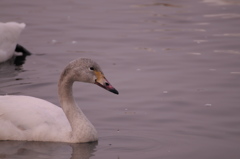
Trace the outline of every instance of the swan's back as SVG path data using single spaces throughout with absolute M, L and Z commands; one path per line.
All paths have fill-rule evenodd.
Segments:
M 66 134 L 72 130 L 67 119 L 62 109 L 55 105 L 47 101 L 38 98 L 27 96 L 0 96 L 0 108 L 1 112 L 0 113 L 0 140 L 26 140 L 30 141 L 38 139 L 38 141 L 46 141 L 59 140 L 59 138 L 64 139 Z M 20 106 L 18 107 L 16 106 L 16 102 Z M 63 136 L 59 136 L 59 134 L 63 134 Z M 50 132 L 47 134 L 44 132 Z M 54 138 L 58 137 L 58 139 Z
M 1 23 L 0 21 L 0 63 L 6 61 L 12 57 L 13 55 L 17 44 L 18 38 L 20 35 L 22 31 L 25 27 L 26 25 L 23 23 L 10 22 L 6 23 Z

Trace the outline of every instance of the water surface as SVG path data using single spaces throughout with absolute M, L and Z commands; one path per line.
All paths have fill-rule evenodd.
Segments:
M 34 54 L 26 58 L 25 64 L 18 70 L 8 63 L 1 65 L 0 72 L 0 94 L 6 94 L 29 95 L 45 99 L 55 104 L 59 105 L 57 94 L 57 81 L 62 70 L 69 61 L 81 57 L 91 58 L 99 63 L 108 79 L 120 92 L 119 97 L 93 85 L 80 83 L 74 84 L 74 94 L 79 105 L 99 132 L 99 142 L 91 144 L 75 144 L 4 141 L 0 143 L 0 158 L 66 158 L 136 158 L 140 159 L 161 158 L 199 158 L 238 159 L 240 155 L 240 38 L 240 5 L 239 1 L 209 0 L 196 1 L 188 0 L 149 0 L 128 0 L 116 1 L 105 0 L 91 1 L 69 0 L 48 0 L 36 1 L 24 0 L 18 1 L 0 0 L 0 17 L 2 22 L 11 21 L 25 22 L 27 27 L 22 34 L 19 43 L 29 49 Z

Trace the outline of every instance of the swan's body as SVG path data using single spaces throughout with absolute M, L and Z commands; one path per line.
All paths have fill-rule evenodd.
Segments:
M 66 67 L 61 76 L 58 85 L 59 89 L 58 91 L 62 109 L 59 107 L 47 101 L 33 97 L 25 96 L 0 96 L 0 140 L 15 140 L 38 141 L 64 142 L 75 143 L 90 142 L 98 140 L 97 133 L 94 127 L 74 101 L 72 94 L 72 86 L 74 81 L 78 81 L 94 83 L 118 95 L 118 93 L 108 82 L 105 78 L 100 68 L 96 63 L 89 59 L 79 59 L 72 62 Z
M 17 44 L 18 40 L 19 37 L 21 33 L 26 26 L 24 23 L 19 23 L 13 22 L 1 23 L 0 21 L 0 63 L 4 62 L 10 59 L 14 55 L 15 51 L 17 52 L 21 52 L 24 54 L 29 55 L 30 53 L 29 51 L 24 48 L 20 45 Z
M 0 140 L 18 140 L 39 141 L 50 141 L 69 142 L 64 138 L 71 132 L 71 128 L 67 119 L 64 113 L 61 108 L 53 104 L 41 99 L 28 96 L 0 96 L 0 103 L 1 101 L 0 107 L 1 111 L 0 120 L 1 129 L 0 127 Z M 18 105 L 15 105 L 17 101 Z

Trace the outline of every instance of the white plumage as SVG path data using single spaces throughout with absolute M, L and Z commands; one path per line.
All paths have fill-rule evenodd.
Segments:
M 26 25 L 23 23 L 12 22 L 2 23 L 0 21 L 0 63 L 4 62 L 8 60 L 14 55 L 15 49 L 17 45 L 18 39 L 22 31 L 25 27 Z
M 96 130 L 77 105 L 72 94 L 72 86 L 74 81 L 78 81 L 92 83 L 96 84 L 116 94 L 118 94 L 117 90 L 106 80 L 98 64 L 89 59 L 84 58 L 73 61 L 66 67 L 61 76 L 58 85 L 58 91 L 62 109 L 59 107 L 45 100 L 28 96 L 11 96 L 13 95 L 0 96 L 0 140 L 16 140 L 39 141 L 64 142 L 75 143 L 90 142 L 95 141 L 98 139 Z
M 70 132 L 71 128 L 67 119 L 64 113 L 60 107 L 56 106 L 51 103 L 41 99 L 28 96 L 5 96 L 0 96 L 0 126 L 1 124 L 0 133 L 0 140 L 12 140 L 47 141 L 56 140 L 64 142 L 64 138 L 67 134 L 66 133 Z

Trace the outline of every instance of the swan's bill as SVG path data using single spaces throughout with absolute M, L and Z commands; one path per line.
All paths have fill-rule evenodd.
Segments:
M 96 84 L 101 87 L 115 94 L 119 94 L 119 93 L 108 81 L 104 76 L 102 73 L 103 72 L 96 71 L 94 72 L 97 78 L 95 81 L 95 85 Z

